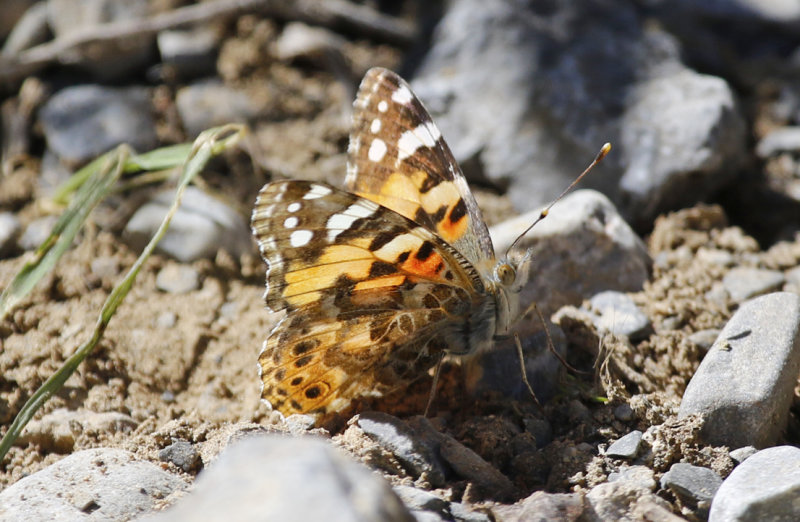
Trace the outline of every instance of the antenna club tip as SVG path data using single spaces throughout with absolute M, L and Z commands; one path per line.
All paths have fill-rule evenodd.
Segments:
M 598 155 L 598 160 L 602 159 L 603 158 L 611 151 L 612 147 L 611 143 L 607 142 L 601 147 L 601 149 Z

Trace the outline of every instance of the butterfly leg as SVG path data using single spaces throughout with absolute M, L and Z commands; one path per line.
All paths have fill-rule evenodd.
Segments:
M 523 352 L 519 334 L 515 333 L 514 335 L 517 352 L 520 364 L 520 368 L 522 377 L 524 383 L 528 389 L 535 403 L 536 403 L 540 410 L 543 410 L 542 406 L 538 400 L 532 387 L 528 380 L 527 373 L 525 366 Z M 549 338 L 549 332 L 548 335 Z
M 437 388 L 444 357 L 445 353 L 443 350 L 436 365 L 434 372 L 433 380 L 429 397 L 426 407 L 424 411 L 424 417 L 428 418 L 428 414 L 434 400 Z

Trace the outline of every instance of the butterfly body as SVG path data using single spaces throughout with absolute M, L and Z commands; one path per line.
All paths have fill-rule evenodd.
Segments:
M 487 228 L 464 177 L 428 113 L 400 76 L 384 69 L 370 69 L 362 83 L 355 104 L 345 191 L 320 182 L 278 180 L 262 188 L 253 211 L 252 226 L 268 268 L 266 302 L 273 311 L 286 310 L 287 315 L 272 331 L 259 357 L 264 399 L 282 413 L 334 413 L 345 409 L 357 398 L 381 396 L 404 387 L 433 367 L 446 354 L 469 356 L 490 348 L 496 335 L 506 335 L 518 312 L 518 292 L 525 279 L 526 268 L 506 259 L 496 260 Z

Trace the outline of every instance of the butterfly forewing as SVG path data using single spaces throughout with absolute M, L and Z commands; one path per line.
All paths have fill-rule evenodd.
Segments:
M 430 230 L 452 245 L 476 266 L 481 266 L 485 260 L 494 258 L 494 253 L 487 229 L 475 200 L 449 148 L 421 102 L 412 92 L 407 83 L 394 73 L 385 69 L 376 68 L 369 70 L 362 82 L 355 102 L 349 150 L 347 188 L 353 192 L 394 210 Z
M 483 292 L 483 284 L 475 269 L 461 258 L 460 254 L 435 235 L 393 211 L 368 200 L 321 183 L 302 181 L 282 181 L 269 184 L 261 190 L 253 213 L 252 226 L 263 256 L 268 264 L 267 304 L 274 310 L 290 309 L 363 290 L 381 288 L 387 290 L 398 288 L 410 290 L 419 282 L 430 281 L 466 288 L 471 292 Z

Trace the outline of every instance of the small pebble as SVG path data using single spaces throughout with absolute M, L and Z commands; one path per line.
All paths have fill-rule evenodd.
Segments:
M 179 468 L 188 473 L 199 470 L 202 465 L 200 455 L 195 446 L 187 441 L 176 441 L 158 452 L 159 459 L 163 462 L 170 462 Z
M 719 336 L 720 330 L 716 329 L 709 329 L 696 332 L 688 337 L 688 341 L 700 348 L 703 353 L 708 352 L 708 351 Z
M 745 267 L 739 267 L 730 270 L 723 278 L 723 285 L 733 301 L 740 302 L 781 288 L 785 281 L 784 275 L 779 271 Z
M 174 294 L 184 294 L 198 289 L 200 285 L 198 272 L 193 268 L 189 266 L 170 263 L 159 271 L 156 280 L 156 287 L 162 291 Z
M 162 329 L 169 329 L 175 326 L 177 320 L 177 316 L 174 312 L 170 311 L 165 311 L 157 316 L 155 323 L 155 327 Z
M 669 489 L 687 505 L 701 514 L 707 514 L 711 501 L 722 483 L 722 479 L 710 469 L 685 463 L 677 463 L 672 465 L 669 471 L 663 475 L 660 481 L 660 487 Z
M 631 459 L 637 457 L 640 447 L 643 433 L 638 430 L 634 430 L 613 443 L 609 447 L 605 453 L 607 457 L 616 458 Z
M 18 241 L 18 245 L 23 249 L 27 251 L 31 251 L 37 249 L 49 236 L 58 219 L 58 216 L 46 216 L 37 219 L 28 224 Z
M 751 446 L 746 446 L 730 451 L 729 455 L 737 464 L 741 464 L 743 462 L 758 451 L 755 447 Z
M 623 422 L 627 422 L 631 421 L 634 417 L 634 413 L 632 409 L 628 403 L 624 403 L 619 405 L 614 408 L 614 414 L 615 418 Z
M 631 297 L 621 292 L 609 291 L 604 291 L 593 296 L 590 300 L 591 311 L 598 315 L 594 323 L 598 330 L 626 336 L 635 341 L 646 337 L 652 329 L 650 321 L 646 315 L 640 310 Z
M 0 212 L 0 258 L 14 251 L 17 245 L 16 241 L 19 235 L 21 228 L 21 224 L 14 214 L 10 212 Z

